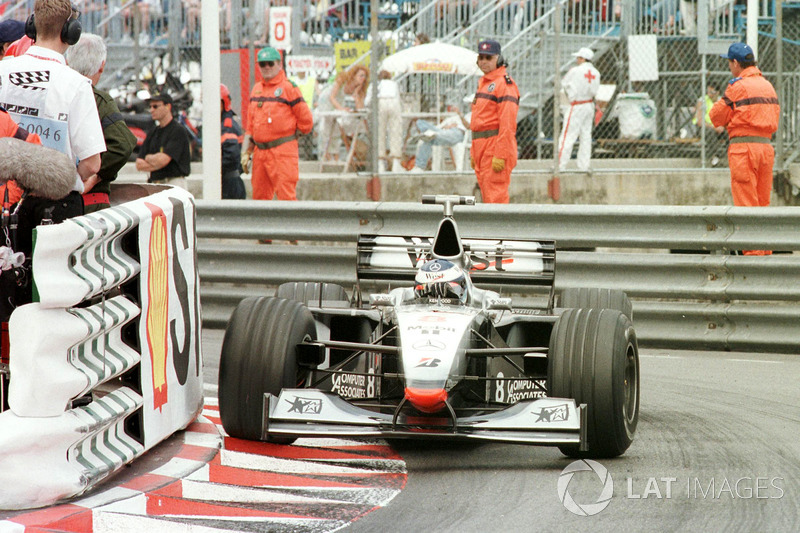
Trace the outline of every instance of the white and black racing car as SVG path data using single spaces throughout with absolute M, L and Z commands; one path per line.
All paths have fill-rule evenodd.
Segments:
M 639 365 L 637 339 L 631 320 L 631 303 L 623 291 L 593 288 L 567 289 L 559 295 L 558 307 L 554 306 L 555 242 L 546 240 L 462 239 L 452 213 L 454 205 L 474 205 L 472 197 L 424 196 L 423 202 L 444 205 L 444 216 L 434 237 L 379 235 L 360 235 L 358 242 L 357 284 L 351 298 L 340 285 L 311 282 L 282 284 L 274 297 L 253 297 L 241 301 L 229 321 L 222 346 L 219 377 L 219 406 L 223 428 L 233 437 L 290 444 L 297 437 L 361 437 L 488 440 L 558 446 L 565 455 L 576 457 L 615 457 L 625 452 L 634 438 L 639 412 Z M 539 307 L 519 307 L 490 288 L 522 286 L 544 286 L 546 304 Z M 362 299 L 361 286 L 374 281 L 390 283 L 397 288 Z

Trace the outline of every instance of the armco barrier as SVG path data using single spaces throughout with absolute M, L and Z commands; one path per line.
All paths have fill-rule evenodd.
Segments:
M 624 289 L 634 301 L 634 320 L 641 345 L 649 347 L 784 352 L 800 352 L 800 290 L 796 282 L 800 269 L 800 209 L 792 207 L 771 208 L 652 206 L 546 205 L 484 205 L 455 207 L 455 216 L 463 237 L 546 238 L 557 240 L 556 289 L 585 286 Z M 198 246 L 204 326 L 223 328 L 234 307 L 244 297 L 257 294 L 271 295 L 278 284 L 289 281 L 320 281 L 338 283 L 350 291 L 356 282 L 356 240 L 359 233 L 433 236 L 442 212 L 440 207 L 409 203 L 333 202 L 202 202 L 198 202 Z M 785 252 L 766 257 L 731 255 L 734 250 L 767 249 Z M 274 239 L 275 245 L 260 245 L 257 239 Z M 522 292 L 522 301 L 536 295 Z M 293 240 L 301 241 L 296 247 L 285 243 Z
M 9 409 L 0 414 L 0 510 L 39 507 L 82 493 L 186 425 L 202 410 L 202 364 L 200 344 L 200 316 L 194 233 L 195 215 L 193 197 L 179 188 L 128 186 L 138 198 L 106 210 L 34 230 L 33 277 L 36 302 L 16 308 L 10 319 Z M 87 405 L 72 407 L 76 398 L 91 400 Z

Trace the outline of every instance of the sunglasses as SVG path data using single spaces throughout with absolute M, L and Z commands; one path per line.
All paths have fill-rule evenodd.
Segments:
M 494 56 L 490 55 L 487 55 L 479 54 L 478 56 L 478 60 L 489 60 Z
M 151 109 L 157 109 L 164 106 L 162 105 L 164 104 L 150 104 L 149 107 Z
M 263 68 L 264 67 L 272 67 L 278 62 L 274 61 L 260 61 L 262 62 L 258 62 L 258 65 Z

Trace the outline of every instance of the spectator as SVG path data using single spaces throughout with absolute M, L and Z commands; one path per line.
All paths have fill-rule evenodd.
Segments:
M 191 152 L 189 136 L 187 130 L 175 120 L 172 114 L 172 107 L 173 101 L 170 95 L 166 93 L 153 95 L 148 101 L 151 118 L 158 123 L 147 135 L 141 147 L 135 164 L 138 171 L 149 172 L 148 183 L 167 184 L 187 189 L 187 182 L 186 178 L 190 173 Z
M 729 83 L 723 98 L 713 105 L 710 112 L 710 118 L 714 126 L 725 126 L 731 139 L 728 151 L 733 201 L 735 206 L 769 206 L 773 179 L 774 150 L 771 144 L 771 137 L 779 128 L 780 108 L 776 92 L 770 82 L 765 79 L 758 68 L 752 48 L 744 43 L 733 43 L 722 57 L 728 60 L 729 69 L 734 77 Z M 754 250 L 744 251 L 744 255 L 770 255 L 771 251 Z
M 320 96 L 317 110 L 323 113 L 328 113 L 334 111 L 355 112 L 363 109 L 366 92 L 369 81 L 369 71 L 364 65 L 355 65 L 337 75 L 334 83 L 323 90 Z M 350 137 L 353 133 L 354 127 L 357 121 L 348 120 L 349 117 L 339 117 L 322 114 L 319 121 L 318 138 L 318 153 L 321 157 L 338 159 L 340 144 L 340 136 L 334 132 L 337 125 Z
M 389 167 L 393 173 L 402 172 L 403 168 L 400 160 L 403 148 L 402 117 L 402 102 L 400 96 L 400 89 L 397 83 L 392 78 L 390 73 L 385 70 L 381 70 L 378 76 L 379 80 L 378 89 L 379 139 L 378 152 L 381 164 L 380 171 L 386 171 Z M 369 105 L 372 95 L 372 86 L 367 89 L 365 101 L 365 106 Z M 387 136 L 389 143 L 389 156 L 386 158 L 386 144 Z M 391 167 L 387 164 L 391 160 Z
M 507 65 L 501 54 L 501 45 L 495 40 L 486 40 L 479 43 L 477 64 L 484 75 L 480 80 L 472 105 L 470 127 L 472 134 L 472 145 L 471 166 L 475 170 L 483 201 L 489 203 L 509 203 L 510 173 L 517 163 L 516 120 L 519 107 L 519 89 L 507 72 Z
M 252 155 L 252 179 L 253 199 L 272 200 L 276 195 L 278 200 L 296 200 L 296 187 L 299 177 L 298 135 L 310 133 L 313 127 L 312 115 L 299 89 L 288 80 L 283 70 L 280 53 L 272 47 L 266 47 L 259 51 L 257 58 L 262 78 L 252 89 L 248 111 L 248 121 L 242 156 L 242 165 L 246 173 L 249 169 Z
M 421 119 L 416 121 L 416 126 L 421 134 L 412 138 L 412 142 L 417 141 L 414 165 L 410 172 L 420 173 L 427 169 L 428 164 L 431 158 L 433 146 L 453 146 L 463 141 L 469 128 L 471 114 L 468 113 L 466 117 L 462 116 L 458 109 L 454 108 L 457 115 L 446 118 L 437 126 Z
M 710 159 L 712 166 L 717 166 L 720 159 L 719 149 L 724 146 L 725 130 L 725 126 L 714 126 L 711 121 L 710 114 L 711 109 L 715 102 L 719 100 L 720 94 L 715 83 L 707 83 L 707 93 L 698 100 L 695 107 L 695 115 L 691 122 L 699 128 L 705 128 L 705 135 L 706 157 Z M 700 130 L 699 134 L 702 138 L 703 134 Z
M 37 41 L 24 55 L 0 61 L 0 98 L 13 118 L 25 129 L 39 133 L 43 145 L 64 153 L 73 161 L 78 161 L 74 189 L 68 196 L 58 201 L 40 199 L 41 207 L 52 211 L 52 221 L 57 222 L 84 213 L 81 193 L 90 191 L 98 181 L 97 173 L 101 165 L 101 154 L 106 149 L 101 125 L 93 95 L 90 81 L 67 66 L 64 55 L 69 46 L 77 43 L 81 33 L 81 26 L 69 0 L 36 0 L 29 37 Z M 38 115 L 20 114 L 15 110 L 38 109 Z M 31 79 L 30 72 L 37 73 L 37 79 Z M 38 209 L 29 202 L 27 208 Z
M 23 37 L 24 35 L 24 23 L 20 21 L 10 19 L 0 22 L 0 60 L 4 57 L 6 51 L 13 42 Z
M 421 32 L 416 34 L 413 45 L 415 46 L 423 44 L 426 44 L 430 42 L 430 38 L 429 37 L 426 33 Z
M 289 78 L 299 88 L 306 103 L 310 109 L 315 109 L 317 102 L 318 94 L 318 83 L 316 77 L 311 75 L 304 70 L 298 70 L 295 75 Z M 313 135 L 303 135 L 298 139 L 299 151 L 302 159 L 311 159 L 315 149 L 315 140 Z
M 91 80 L 95 102 L 100 119 L 107 150 L 101 156 L 101 165 L 97 175 L 99 180 L 92 190 L 83 195 L 85 213 L 94 212 L 110 206 L 110 183 L 116 179 L 119 171 L 125 166 L 138 142 L 127 126 L 114 99 L 107 93 L 96 87 L 105 68 L 107 49 L 101 36 L 93 34 L 82 34 L 80 40 L 67 51 L 66 58 L 70 67 Z
M 246 193 L 244 184 L 241 178 L 241 164 L 242 130 L 240 124 L 235 120 L 229 90 L 225 85 L 221 83 L 221 140 L 222 146 L 221 175 L 222 183 L 221 187 L 222 199 L 246 199 Z
M 569 107 L 564 118 L 562 130 L 559 140 L 559 170 L 564 172 L 571 157 L 574 144 L 576 140 L 580 140 L 577 162 L 578 170 L 584 172 L 589 172 L 591 156 L 591 135 L 595 114 L 594 98 L 599 88 L 600 82 L 600 75 L 591 63 L 594 55 L 592 50 L 584 47 L 574 54 L 577 64 L 569 70 L 562 80 L 562 89 L 565 93 L 569 102 Z

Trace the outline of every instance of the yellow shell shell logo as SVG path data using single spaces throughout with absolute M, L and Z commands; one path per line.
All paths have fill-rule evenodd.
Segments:
M 157 206 L 145 203 L 152 214 L 152 225 L 150 234 L 148 270 L 147 277 L 147 292 L 146 333 L 151 359 L 153 382 L 153 409 L 159 409 L 168 402 L 166 368 L 168 348 L 169 270 L 169 261 L 166 217 L 162 209 Z

